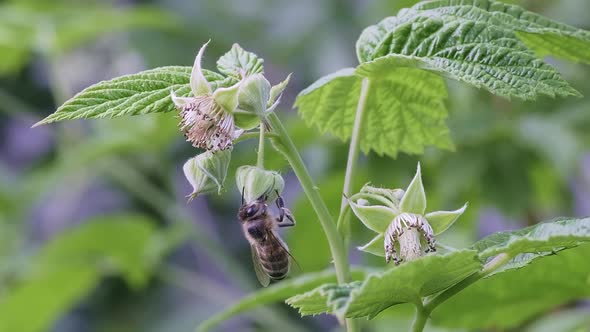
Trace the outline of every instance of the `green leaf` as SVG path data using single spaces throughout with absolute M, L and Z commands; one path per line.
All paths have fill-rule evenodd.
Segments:
M 309 273 L 296 278 L 286 280 L 275 284 L 247 296 L 222 312 L 208 319 L 200 324 L 197 330 L 202 332 L 210 330 L 222 322 L 234 316 L 262 305 L 283 301 L 287 298 L 306 291 L 323 284 L 327 283 L 336 282 L 336 277 L 335 272 L 331 271 L 325 271 L 317 273 Z M 357 270 L 352 272 L 355 279 L 359 279 L 364 277 L 364 272 Z
M 400 12 L 397 17 L 390 17 L 365 30 L 357 42 L 357 53 L 361 63 L 383 63 L 382 68 L 391 66 L 403 59 L 407 64 L 443 75 L 505 97 L 516 97 L 524 99 L 534 99 L 541 95 L 557 96 L 580 95 L 564 81 L 556 70 L 542 61 L 517 37 L 513 17 L 509 15 L 502 16 L 493 11 L 487 11 L 483 5 L 482 8 L 470 6 L 474 1 L 450 1 L 434 1 L 440 8 L 417 5 L 413 9 Z M 477 3 L 493 6 L 497 2 L 484 0 Z
M 121 273 L 132 287 L 143 287 L 147 282 L 151 272 L 163 254 L 161 250 L 170 246 L 165 244 L 165 233 L 159 234 L 154 227 L 154 222 L 144 217 L 131 215 L 114 216 L 95 218 L 78 227 L 67 231 L 54 238 L 49 244 L 42 249 L 36 260 L 34 267 L 40 274 L 44 271 L 51 271 L 66 266 L 87 266 L 101 268 L 107 274 Z M 170 238 L 175 242 L 183 239 L 175 236 Z
M 237 79 L 241 79 L 256 73 L 263 73 L 263 59 L 258 57 L 257 55 L 251 52 L 248 52 L 242 49 L 236 42 L 229 51 L 218 59 L 217 63 L 217 67 L 220 72 L 228 76 L 231 76 Z
M 520 230 L 496 233 L 489 236 L 475 243 L 472 247 L 480 252 L 480 257 L 485 258 L 490 257 L 502 253 L 506 253 L 512 256 L 523 253 L 527 253 L 552 252 L 563 248 L 574 247 L 584 242 L 590 241 L 590 218 L 578 219 L 564 219 L 562 218 L 549 222 L 537 224 Z
M 425 211 L 426 207 L 426 197 L 423 184 L 422 182 L 420 165 L 418 162 L 416 173 L 414 177 L 408 186 L 402 199 L 400 203 L 400 211 L 408 213 L 413 213 L 423 215 Z
M 384 154 L 395 157 L 399 151 L 416 154 L 422 153 L 425 146 L 432 145 L 442 148 L 453 149 L 445 122 L 447 112 L 444 103 L 447 96 L 444 81 L 439 76 L 432 73 L 413 68 L 400 67 L 380 73 L 374 71 L 375 67 L 368 66 L 357 69 L 347 68 L 321 78 L 298 95 L 295 105 L 303 119 L 310 125 L 316 125 L 322 133 L 329 132 L 344 141 L 351 137 L 363 76 L 368 78 L 370 82 L 366 105 L 366 115 L 362 130 L 361 149 L 367 154 L 371 149 L 380 155 Z
M 12 289 L 0 299 L 0 331 L 38 332 L 47 330 L 58 316 L 74 305 L 99 283 L 99 274 L 94 267 L 85 266 L 83 267 L 72 267 L 54 270 L 48 273 L 31 278 Z M 34 307 L 34 315 L 30 312 Z
M 65 120 L 93 118 L 111 118 L 120 116 L 135 115 L 174 111 L 175 107 L 170 97 L 171 88 L 175 91 L 178 96 L 187 96 L 191 93 L 189 86 L 191 67 L 170 66 L 162 67 L 120 77 L 107 81 L 100 82 L 85 89 L 59 107 L 57 111 L 39 122 L 34 126 Z M 214 89 L 231 85 L 233 82 L 216 73 L 204 70 L 204 74 Z
M 122 274 L 131 286 L 138 287 L 145 285 L 151 272 L 164 254 L 186 238 L 186 231 L 173 228 L 164 232 L 157 232 L 153 226 L 154 222 L 144 217 L 128 215 L 95 218 L 56 236 L 35 256 L 25 274 L 0 300 L 0 331 L 38 332 L 47 330 L 56 319 L 78 302 L 98 284 L 102 276 Z M 34 303 L 34 314 L 29 310 Z
M 98 5 L 81 7 L 70 4 L 66 6 L 58 4 L 42 7 L 24 5 L 20 4 L 0 4 L 0 68 L 0 73 L 15 71 L 26 65 L 34 51 L 40 51 L 55 55 L 61 55 L 83 44 L 96 39 L 109 33 L 139 28 L 171 29 L 177 27 L 177 18 L 161 9 L 149 6 L 136 6 L 125 9 Z
M 590 295 L 590 288 L 588 284 L 590 273 L 590 265 L 587 260 L 590 255 L 590 244 L 586 244 L 576 248 L 564 250 L 556 254 L 534 260 L 531 264 L 519 269 L 514 269 L 485 278 L 470 286 L 445 302 L 434 310 L 431 317 L 434 324 L 442 326 L 482 330 L 491 328 L 503 330 L 516 328 L 525 322 L 547 311 L 579 299 L 587 299 Z
M 372 318 L 382 311 L 394 305 L 404 303 L 419 303 L 423 297 L 437 293 L 459 282 L 468 276 L 480 270 L 481 264 L 477 256 L 477 252 L 472 250 L 461 250 L 442 255 L 428 255 L 382 272 L 369 275 L 362 283 L 354 282 L 343 286 L 331 285 L 325 285 L 306 293 L 289 298 L 286 302 L 297 309 L 303 314 L 333 313 L 341 317 L 356 318 L 368 317 Z

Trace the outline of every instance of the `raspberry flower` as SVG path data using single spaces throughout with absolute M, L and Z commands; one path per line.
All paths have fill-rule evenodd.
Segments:
M 377 188 L 367 185 L 362 188 L 360 192 L 350 197 L 349 204 L 355 214 L 366 227 L 378 233 L 369 243 L 357 249 L 381 256 L 385 256 L 386 262 L 393 260 L 396 265 L 404 261 L 411 261 L 421 256 L 425 253 L 436 251 L 435 240 L 434 236 L 439 234 L 448 229 L 459 217 L 465 211 L 467 204 L 455 211 L 438 211 L 425 214 L 426 206 L 426 198 L 421 176 L 420 164 L 413 179 L 405 191 L 401 189 L 389 189 Z
M 193 97 L 177 97 L 172 89 L 171 98 L 175 105 L 180 111 L 180 128 L 189 142 L 195 147 L 213 151 L 229 149 L 232 145 L 233 140 L 238 137 L 244 131 L 236 128 L 233 114 L 238 106 L 238 96 L 240 81 L 231 87 L 223 88 L 218 88 L 213 92 L 211 87 L 204 75 L 201 66 L 201 60 L 205 49 L 209 42 L 201 47 L 196 57 L 190 79 L 190 85 Z

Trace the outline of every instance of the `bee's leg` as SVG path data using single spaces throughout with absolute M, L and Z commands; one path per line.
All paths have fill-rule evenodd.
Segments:
M 295 225 L 295 221 L 293 216 L 291 212 L 288 208 L 285 207 L 284 200 L 276 190 L 277 195 L 277 199 L 276 202 L 277 206 L 279 209 L 279 216 L 277 220 L 279 227 L 290 227 Z M 284 221 L 288 221 L 288 223 L 283 223 Z M 286 218 L 287 220 L 284 219 Z

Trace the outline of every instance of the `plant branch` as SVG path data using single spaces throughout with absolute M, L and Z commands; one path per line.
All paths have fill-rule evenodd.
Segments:
M 353 129 L 349 148 L 347 164 L 343 188 L 342 192 L 343 194 L 340 211 L 337 224 L 339 231 L 345 235 L 349 232 L 342 230 L 347 229 L 347 225 L 349 224 L 350 215 L 347 211 L 348 203 L 348 199 L 352 194 L 353 187 L 352 189 L 354 175 L 356 171 L 358 158 L 360 151 L 360 136 L 366 112 L 366 104 L 370 83 L 367 77 L 362 82 L 359 100 L 357 107 Z
M 259 139 L 259 143 L 257 155 L 257 167 L 264 169 L 264 160 L 265 140 L 265 126 L 264 122 L 261 122 L 260 125 Z
M 335 267 L 338 283 L 341 284 L 351 281 L 348 252 L 329 211 L 310 175 L 303 161 L 290 137 L 276 114 L 271 113 L 267 119 L 271 127 L 277 135 L 277 144 L 274 146 L 284 155 L 291 166 L 318 217 L 328 241 Z M 356 322 L 351 319 L 346 319 L 346 325 L 347 331 L 352 332 L 359 330 Z
M 267 118 L 273 130 L 278 136 L 277 140 L 280 145 L 277 149 L 284 155 L 291 166 L 312 206 L 318 216 L 320 222 L 326 235 L 334 262 L 338 282 L 342 284 L 350 281 L 350 270 L 348 256 L 341 238 L 331 215 L 311 177 L 302 159 L 284 127 L 276 114 L 272 113 Z

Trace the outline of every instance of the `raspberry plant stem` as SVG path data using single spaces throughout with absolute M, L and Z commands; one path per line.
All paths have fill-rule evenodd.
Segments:
M 274 138 L 275 148 L 284 155 L 296 175 L 318 218 L 328 241 L 334 263 L 337 279 L 339 284 L 350 282 L 351 280 L 349 259 L 345 244 L 328 209 L 312 179 L 303 161 L 289 135 L 276 114 L 272 113 L 268 115 L 267 119 L 273 131 L 278 137 Z M 346 320 L 347 331 L 351 332 L 358 331 L 356 324 L 353 320 Z
M 264 161 L 265 141 L 265 126 L 264 122 L 261 122 L 260 125 L 259 140 L 259 144 L 257 154 L 257 167 L 264 169 Z

